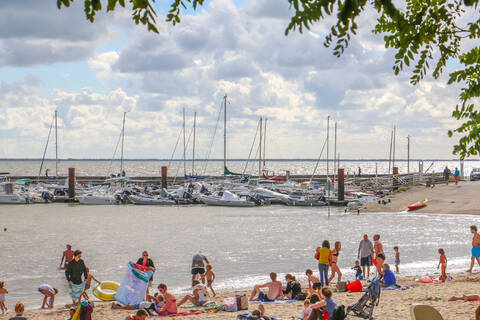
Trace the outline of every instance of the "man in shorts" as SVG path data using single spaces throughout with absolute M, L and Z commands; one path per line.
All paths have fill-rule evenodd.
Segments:
M 205 263 L 210 265 L 210 263 L 207 257 L 199 253 L 193 256 L 192 261 L 191 271 L 192 277 L 192 284 L 194 280 L 198 280 L 197 277 L 200 278 L 203 284 L 205 283 L 205 279 L 201 276 L 205 273 Z
M 480 235 L 477 231 L 477 226 L 473 224 L 470 228 L 472 235 L 473 233 L 472 245 L 471 262 L 470 269 L 466 271 L 471 273 L 475 263 L 475 259 L 478 263 L 480 266 Z
M 255 285 L 250 297 L 249 301 L 260 301 L 264 302 L 273 301 L 279 299 L 283 297 L 282 284 L 281 282 L 277 280 L 277 274 L 271 271 L 270 276 L 271 281 L 261 285 Z M 265 294 L 261 289 L 264 288 L 268 288 L 268 292 Z
M 364 233 L 363 239 L 360 243 L 358 250 L 358 259 L 360 259 L 360 263 L 362 267 L 363 273 L 363 275 L 367 275 L 367 279 L 369 278 L 370 268 L 371 265 L 372 267 L 373 246 L 372 242 L 368 239 L 368 235 Z M 365 267 L 367 267 L 367 273 L 365 273 Z

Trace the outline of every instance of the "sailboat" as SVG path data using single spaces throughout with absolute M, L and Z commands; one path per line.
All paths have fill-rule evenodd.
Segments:
M 264 126 L 265 126 L 263 140 L 264 138 L 263 149 L 263 171 L 262 176 L 264 180 L 272 181 L 277 182 L 284 182 L 288 179 L 287 178 L 286 176 L 268 176 L 268 172 L 265 168 L 266 158 L 266 140 L 267 124 L 267 120 L 265 117 Z M 260 139 L 262 138 L 261 136 Z
M 229 175 L 238 176 L 244 176 L 240 173 L 236 173 L 229 170 L 227 166 L 227 128 L 227 95 L 225 95 L 224 98 L 224 174 L 225 176 Z

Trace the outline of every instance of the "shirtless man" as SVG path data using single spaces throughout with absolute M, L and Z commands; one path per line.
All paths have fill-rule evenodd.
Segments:
M 382 267 L 384 263 L 385 259 L 385 253 L 384 255 L 383 245 L 380 241 L 380 236 L 381 235 L 377 234 L 373 236 L 374 242 L 374 248 L 376 259 L 376 267 L 379 274 L 382 273 Z
M 67 250 L 64 251 L 62 257 L 60 265 L 60 268 L 65 269 L 66 269 L 66 265 L 72 260 L 73 260 L 74 252 L 72 249 L 72 246 L 69 244 L 66 245 Z M 63 267 L 62 265 L 63 263 Z
M 277 275 L 275 272 L 271 272 L 270 277 L 272 281 L 261 285 L 255 285 L 250 297 L 249 301 L 272 301 L 282 297 L 283 296 L 282 287 L 282 283 L 279 281 L 277 281 Z M 262 288 L 268 288 L 268 293 L 266 294 L 260 290 Z
M 480 266 L 480 235 L 477 231 L 477 226 L 473 224 L 470 228 L 472 235 L 473 233 L 472 246 L 472 252 L 470 269 L 466 271 L 471 273 L 475 263 L 475 259 L 477 261 Z

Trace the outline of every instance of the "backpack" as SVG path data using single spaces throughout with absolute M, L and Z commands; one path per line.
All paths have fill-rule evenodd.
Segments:
M 329 319 L 334 320 L 342 320 L 346 319 L 345 306 L 343 305 L 339 305 L 341 306 L 337 306 L 337 307 L 334 311 L 332 317 Z
M 92 303 L 85 301 L 81 303 L 81 309 L 80 320 L 92 320 L 92 316 L 91 315 L 93 311 L 93 307 Z

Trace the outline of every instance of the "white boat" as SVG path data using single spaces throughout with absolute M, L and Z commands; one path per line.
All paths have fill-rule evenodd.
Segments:
M 212 195 L 201 195 L 198 199 L 205 204 L 213 206 L 241 207 L 251 207 L 255 206 L 255 202 L 246 200 L 241 198 L 234 194 L 228 191 L 219 192 L 218 196 Z
M 89 205 L 110 205 L 117 204 L 118 202 L 113 195 L 100 195 L 86 194 L 88 195 L 79 196 L 78 199 L 80 204 Z
M 324 201 L 319 199 L 307 199 L 303 197 L 301 198 L 285 197 L 280 199 L 283 203 L 289 206 L 299 206 L 308 207 L 321 206 L 325 206 L 328 204 Z
M 13 193 L 14 187 L 13 183 L 9 182 L 10 181 L 0 182 L 0 204 L 24 204 L 29 203 L 28 198 L 21 194 L 17 193 Z
M 137 205 L 173 205 L 177 203 L 173 200 L 164 198 L 158 198 L 150 197 L 135 195 L 131 195 L 128 197 L 131 202 Z

